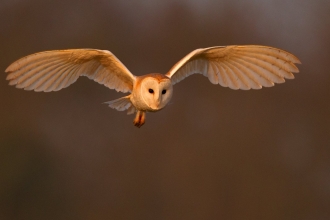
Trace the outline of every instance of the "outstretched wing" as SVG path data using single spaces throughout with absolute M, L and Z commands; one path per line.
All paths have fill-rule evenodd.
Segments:
M 22 58 L 14 62 L 5 70 L 8 74 L 7 79 L 10 85 L 16 85 L 17 88 L 24 88 L 25 90 L 44 91 L 44 92 L 57 91 L 63 88 L 66 88 L 77 80 L 79 76 L 84 76 L 117 91 L 126 92 L 132 91 L 135 77 L 111 52 L 105 50 L 87 49 L 70 49 L 68 50 L 61 50 L 47 51 L 33 54 Z
M 251 89 L 259 89 L 263 86 L 268 87 L 272 86 L 276 83 L 283 83 L 287 79 L 293 79 L 294 77 L 293 73 L 299 72 L 298 68 L 294 65 L 296 63 L 300 64 L 299 59 L 293 55 L 283 50 L 271 47 L 254 45 L 247 45 L 245 46 L 219 46 L 201 49 L 196 49 L 187 55 L 172 67 L 166 75 L 171 78 L 173 84 L 177 83 L 189 76 L 196 73 L 202 74 L 207 77 L 208 77 L 211 83 L 216 84 L 233 89 L 242 89 L 246 90 Z

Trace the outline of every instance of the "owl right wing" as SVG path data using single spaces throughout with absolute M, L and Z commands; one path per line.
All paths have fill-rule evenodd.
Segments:
M 111 89 L 122 92 L 131 92 L 135 81 L 135 76 L 110 52 L 105 50 L 89 49 L 71 49 L 67 50 L 58 50 L 41 52 L 29 55 L 18 60 L 13 63 L 4 71 L 8 73 L 7 79 L 10 85 L 16 85 L 17 88 L 24 88 L 25 90 L 44 91 L 44 92 L 57 91 L 63 88 L 66 88 L 77 80 L 79 76 L 85 76 Z
M 268 87 L 272 86 L 276 83 L 283 83 L 285 78 L 290 79 L 294 78 L 293 72 L 294 73 L 300 72 L 294 63 L 300 63 L 299 59 L 290 53 L 283 50 L 271 47 L 254 45 L 248 45 L 244 46 L 219 46 L 200 49 L 196 49 L 187 55 L 174 65 L 166 75 L 170 78 L 173 84 L 177 83 L 189 76 L 196 73 L 202 74 L 207 77 L 211 83 L 220 85 L 234 89 L 242 89 L 246 90 L 251 89 L 259 89 L 263 86 Z

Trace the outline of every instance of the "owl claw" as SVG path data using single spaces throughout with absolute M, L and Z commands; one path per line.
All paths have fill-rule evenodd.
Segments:
M 138 111 L 134 120 L 133 123 L 136 127 L 140 128 L 145 122 L 145 115 L 146 113 L 142 111 Z

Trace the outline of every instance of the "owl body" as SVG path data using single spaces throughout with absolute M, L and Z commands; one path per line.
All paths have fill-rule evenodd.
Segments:
M 76 81 L 80 76 L 84 76 L 119 92 L 130 92 L 129 95 L 107 102 L 110 107 L 120 111 L 127 110 L 128 114 L 137 113 L 133 122 L 135 126 L 140 127 L 145 123 L 146 112 L 155 112 L 164 108 L 172 98 L 174 85 L 190 75 L 197 73 L 206 76 L 212 84 L 216 84 L 236 90 L 241 89 L 246 90 L 272 86 L 276 83 L 282 83 L 287 79 L 294 79 L 293 73 L 300 72 L 295 64 L 300 63 L 299 59 L 290 53 L 273 47 L 255 45 L 235 46 L 220 46 L 198 49 L 194 50 L 179 61 L 165 74 L 154 73 L 141 76 L 134 76 L 110 51 L 93 49 L 77 49 L 46 51 L 24 57 L 11 64 L 7 69 L 9 84 L 27 90 L 42 91 L 47 92 L 60 90 L 67 87 Z

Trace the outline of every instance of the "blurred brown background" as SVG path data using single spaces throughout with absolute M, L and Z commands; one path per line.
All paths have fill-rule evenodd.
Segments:
M 294 53 L 303 63 L 295 79 L 274 87 L 255 91 L 236 91 L 213 85 L 203 76 L 195 74 L 175 86 L 172 103 L 161 112 L 147 114 L 147 122 L 140 130 L 132 125 L 133 117 L 111 109 L 101 103 L 124 96 L 85 78 L 81 78 L 73 85 L 59 92 L 49 93 L 26 92 L 9 86 L 4 72 L 0 84 L 0 219 L 243 219 L 330 219 L 330 85 L 329 61 L 330 57 L 330 2 L 319 0 L 299 0 L 285 1 L 263 0 L 232 0 L 132 1 L 96 0 L 90 1 L 0 0 L 0 69 L 4 71 L 9 64 L 23 56 L 45 50 L 75 48 L 94 48 L 111 50 L 136 76 L 152 72 L 166 73 L 172 65 L 192 50 L 203 47 L 238 44 L 258 44 L 278 47 Z

